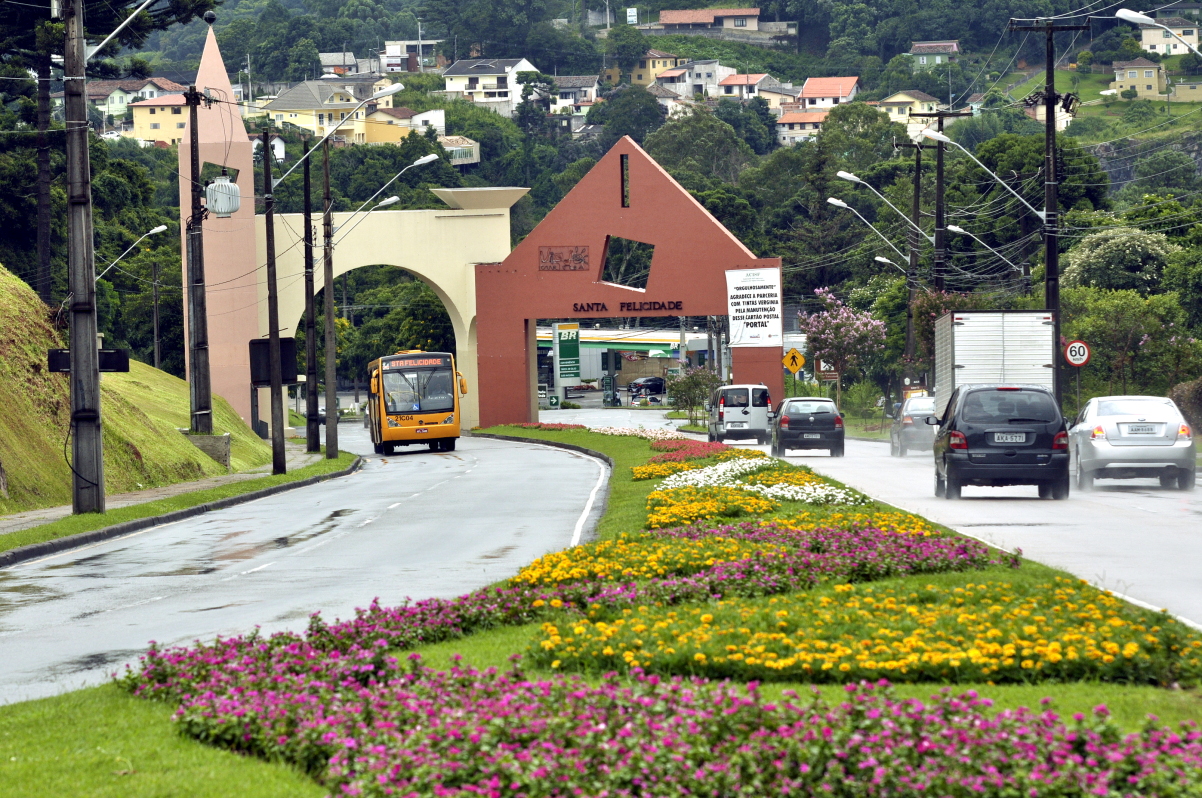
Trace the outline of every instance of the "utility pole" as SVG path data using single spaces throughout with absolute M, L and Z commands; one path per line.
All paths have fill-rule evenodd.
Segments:
M 417 23 L 418 41 L 418 48 L 417 57 L 419 69 L 419 73 L 424 73 L 423 46 L 422 38 L 421 19 L 415 17 Z
M 336 359 L 336 341 L 334 287 L 332 201 L 330 185 L 330 153 L 328 137 L 323 143 L 323 196 L 324 202 L 323 225 L 324 247 L 323 256 L 325 339 L 325 361 L 326 459 L 336 459 L 338 455 L 338 429 Z
M 161 369 L 159 301 L 159 283 L 158 276 L 159 266 L 156 260 L 152 265 L 153 316 L 153 333 L 154 339 L 153 360 L 153 364 L 156 369 Z
M 264 195 L 266 231 L 266 274 L 268 293 L 269 354 L 270 376 L 271 428 L 273 463 L 273 474 L 286 474 L 286 461 L 284 431 L 284 406 L 282 392 L 282 368 L 279 345 L 279 324 L 274 226 L 274 203 L 272 173 L 273 154 L 270 141 L 271 129 L 267 126 L 262 135 L 264 174 Z
M 100 397 L 91 188 L 86 91 L 86 50 L 84 22 L 84 3 L 80 0 L 63 0 L 62 15 L 65 25 L 64 74 L 66 139 L 68 262 L 68 287 L 70 294 L 70 361 L 71 424 L 74 429 L 73 446 L 73 509 L 74 513 L 105 512 L 105 504 Z
M 936 290 L 941 291 L 945 290 L 945 280 L 947 268 L 945 177 L 944 165 L 945 145 L 942 141 L 936 143 L 936 189 L 934 239 L 933 283 Z M 942 133 L 944 129 L 944 120 L 948 118 L 972 117 L 971 111 L 963 112 L 953 112 L 950 108 L 950 83 L 949 86 L 949 109 L 911 115 L 917 117 L 932 117 L 936 119 L 938 132 Z
M 899 144 L 900 148 L 913 149 L 915 154 L 914 178 L 911 214 L 912 224 L 908 231 L 909 256 L 906 278 L 908 297 L 906 315 L 906 328 L 903 361 L 903 375 L 907 378 L 913 378 L 914 361 L 916 356 L 916 345 L 913 310 L 917 296 L 918 286 L 919 249 L 921 245 L 920 230 L 922 218 L 921 213 L 921 189 L 922 153 L 923 149 L 933 149 L 932 145 L 925 145 L 916 142 Z
M 188 296 L 189 361 L 188 365 L 191 406 L 191 433 L 196 434 L 213 434 L 212 401 L 207 326 L 207 306 L 203 252 L 203 221 L 207 213 L 201 201 L 203 194 L 199 150 L 198 107 L 206 98 L 192 85 L 184 96 L 189 109 L 191 208 L 186 224 Z
M 49 53 L 38 51 L 37 56 L 37 105 L 36 112 L 37 218 L 36 241 L 37 262 L 36 283 L 38 293 L 43 302 L 50 304 L 52 300 L 51 254 L 51 157 L 48 131 L 50 127 L 50 96 L 51 62 Z
M 1044 32 L 1046 52 L 1045 73 L 1045 86 L 1042 99 L 1045 110 L 1045 199 L 1044 220 L 1045 270 L 1045 308 L 1052 313 L 1055 352 L 1053 366 L 1053 381 L 1056 400 L 1059 406 L 1062 399 L 1062 376 L 1060 346 L 1060 313 L 1058 231 L 1058 176 L 1056 166 L 1056 107 L 1062 99 L 1071 102 L 1072 95 L 1058 95 L 1055 90 L 1055 51 L 1054 36 L 1057 31 L 1089 31 L 1090 25 L 1057 25 L 1053 19 L 1042 19 L 1035 25 L 1016 25 L 1012 19 L 1009 30 L 1024 32 Z
M 304 237 L 306 364 L 306 452 L 320 452 L 320 418 L 317 403 L 316 325 L 315 321 L 313 231 L 311 196 L 311 166 L 309 158 L 305 158 L 303 168 L 304 209 L 303 215 Z M 308 152 L 309 136 L 302 137 L 304 150 Z

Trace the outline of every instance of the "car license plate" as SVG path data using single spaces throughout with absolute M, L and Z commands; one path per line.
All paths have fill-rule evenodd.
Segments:
M 424 434 L 429 432 L 429 430 L 425 428 L 417 428 L 414 433 L 420 434 Z
M 808 439 L 818 439 L 822 437 L 820 433 L 803 433 L 803 438 Z
M 994 433 L 993 438 L 995 443 L 1025 443 L 1025 433 L 1018 432 L 1020 433 Z
M 741 429 L 746 428 L 746 422 L 728 422 L 726 425 L 727 428 L 732 429 Z
M 1127 432 L 1134 435 L 1139 434 L 1155 434 L 1156 430 L 1154 425 L 1148 424 L 1127 424 Z

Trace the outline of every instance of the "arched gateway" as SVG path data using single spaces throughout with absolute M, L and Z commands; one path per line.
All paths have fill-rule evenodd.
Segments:
M 701 316 L 727 314 L 727 269 L 780 268 L 780 258 L 757 258 L 629 137 L 618 142 L 502 263 L 482 263 L 476 267 L 480 404 L 480 422 L 483 426 L 537 420 L 535 320 L 553 318 Z M 773 397 L 784 397 L 780 347 L 732 348 L 733 379 L 737 383 L 765 383 Z M 612 241 L 619 238 L 654 246 L 645 287 L 635 288 L 601 281 Z

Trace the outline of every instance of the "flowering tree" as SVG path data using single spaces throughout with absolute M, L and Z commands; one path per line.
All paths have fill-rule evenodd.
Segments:
M 841 302 L 830 289 L 817 289 L 816 294 L 826 309 L 800 318 L 800 331 L 807 336 L 807 345 L 813 357 L 824 361 L 837 371 L 836 392 L 837 405 L 841 405 L 841 380 L 844 373 L 884 347 L 886 339 L 886 325 L 868 312 L 857 311 Z

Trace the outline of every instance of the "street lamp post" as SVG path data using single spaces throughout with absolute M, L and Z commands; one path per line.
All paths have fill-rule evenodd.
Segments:
M 95 280 L 99 280 L 136 247 L 141 241 L 150 236 L 166 231 L 167 225 L 159 225 L 142 235 L 119 256 L 106 267 L 100 274 L 96 275 Z
M 924 129 L 921 134 L 930 139 L 955 146 L 963 152 L 984 171 L 993 178 L 1024 205 L 1042 221 L 1046 221 L 1046 213 L 1037 209 L 1009 185 L 984 165 L 967 149 L 944 134 L 930 129 Z
M 827 200 L 828 204 L 850 211 L 875 233 L 892 249 L 903 259 L 907 256 L 899 249 L 861 214 L 853 207 L 843 201 L 830 196 Z
M 897 208 L 882 194 L 865 181 L 853 174 L 845 171 L 840 171 L 835 175 L 839 178 L 865 187 L 891 208 L 895 212 L 900 216 L 920 235 L 930 243 L 934 243 L 934 238 L 921 229 L 912 219 Z

